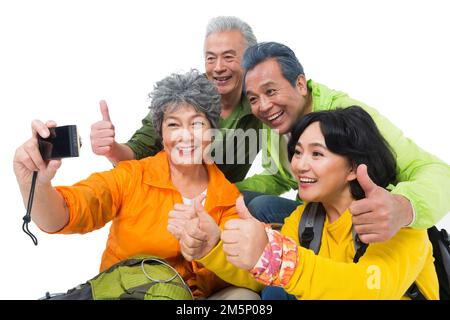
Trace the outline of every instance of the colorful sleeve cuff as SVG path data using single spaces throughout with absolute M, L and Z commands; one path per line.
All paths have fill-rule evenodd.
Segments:
M 285 286 L 290 280 L 298 264 L 298 256 L 297 245 L 294 240 L 272 229 L 266 225 L 265 228 L 269 241 L 255 266 L 250 272 L 255 278 L 258 281 L 266 285 L 279 286 Z

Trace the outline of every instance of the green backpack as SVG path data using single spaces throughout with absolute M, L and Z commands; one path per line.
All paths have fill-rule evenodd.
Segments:
M 48 292 L 43 299 L 56 300 L 193 300 L 193 296 L 188 286 L 174 268 L 162 259 L 152 256 L 136 256 L 117 263 L 85 283 L 74 288 L 63 294 L 58 294 L 50 295 Z

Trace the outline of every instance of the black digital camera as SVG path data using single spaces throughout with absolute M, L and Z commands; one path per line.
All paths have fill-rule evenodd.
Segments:
M 41 155 L 44 160 L 58 159 L 72 157 L 79 157 L 79 149 L 81 146 L 81 139 L 79 138 L 76 125 L 68 125 L 66 126 L 61 126 L 57 127 L 49 128 L 50 134 L 48 138 L 43 138 L 38 135 L 38 140 L 39 148 Z

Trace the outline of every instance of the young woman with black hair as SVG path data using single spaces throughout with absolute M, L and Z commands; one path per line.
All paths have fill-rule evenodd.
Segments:
M 287 218 L 280 234 L 252 217 L 240 198 L 237 202 L 237 210 L 241 219 L 227 221 L 220 242 L 209 252 L 195 252 L 196 243 L 187 241 L 189 235 L 195 236 L 194 230 L 189 230 L 182 239 L 191 245 L 189 249 L 184 244 L 184 251 L 225 280 L 237 285 L 250 287 L 255 286 L 254 280 L 267 286 L 262 293 L 263 299 L 287 298 L 304 299 L 401 299 L 414 282 L 426 299 L 439 299 L 438 283 L 432 255 L 432 246 L 428 239 L 426 230 L 403 228 L 389 241 L 368 245 L 364 254 L 355 262 L 355 237 L 352 231 L 352 206 L 356 200 L 364 199 L 367 194 L 385 188 L 389 189 L 390 184 L 395 182 L 396 170 L 395 159 L 387 143 L 383 138 L 369 114 L 361 108 L 355 106 L 349 108 L 310 113 L 302 118 L 293 128 L 288 146 L 288 150 L 292 171 L 298 181 L 300 198 L 306 201 Z M 307 206 L 317 203 L 325 216 L 319 250 L 317 256 L 313 251 L 300 246 L 299 235 L 299 224 Z M 365 224 L 361 224 L 357 233 L 364 234 Z

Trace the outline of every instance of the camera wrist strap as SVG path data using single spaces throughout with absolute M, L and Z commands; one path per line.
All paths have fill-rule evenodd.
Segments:
M 28 225 L 31 220 L 31 212 L 35 189 L 38 172 L 39 171 L 34 171 L 33 173 L 31 187 L 27 206 L 27 210 L 26 214 L 23 218 L 24 222 L 23 223 L 22 230 L 28 235 L 29 235 L 35 245 L 37 245 L 38 241 L 35 235 L 30 232 L 29 229 Z

